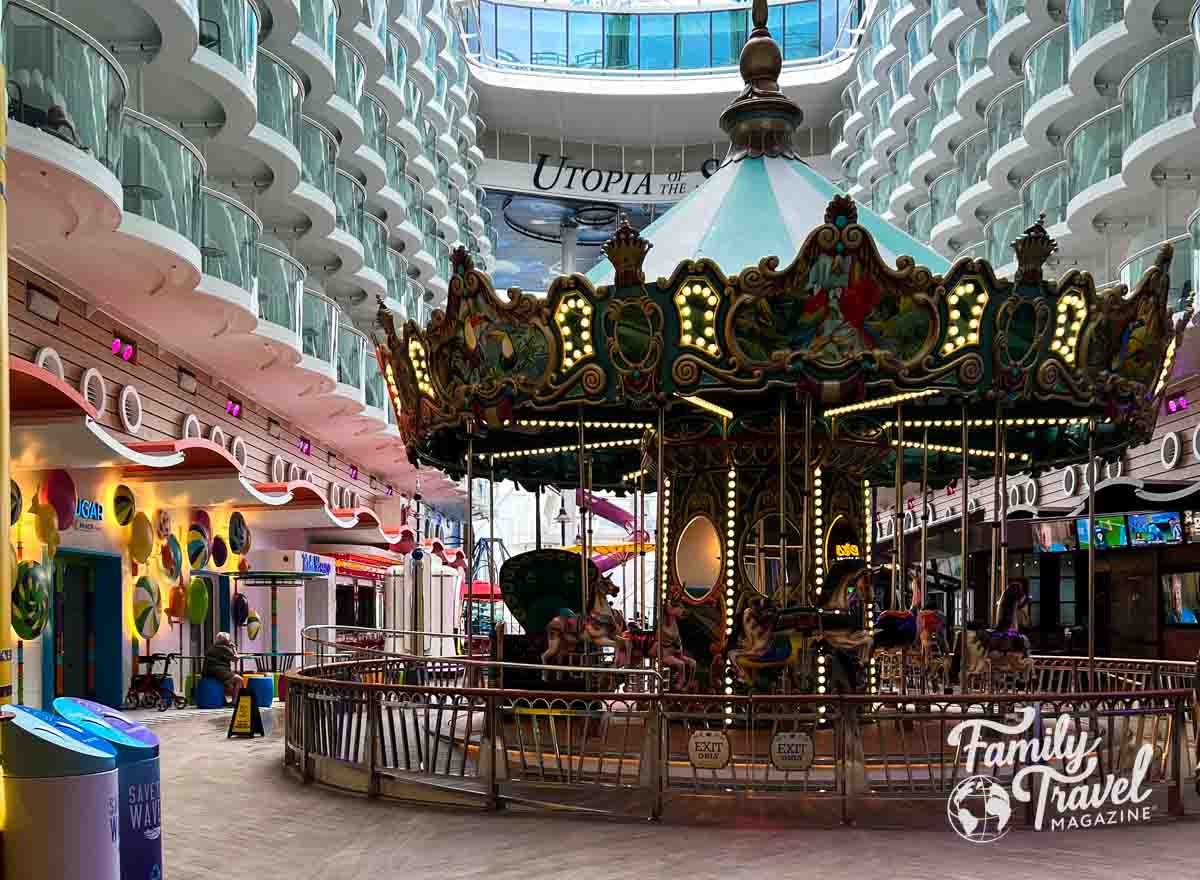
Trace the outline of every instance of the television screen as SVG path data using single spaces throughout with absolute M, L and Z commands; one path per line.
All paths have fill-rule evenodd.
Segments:
M 1162 574 L 1160 578 L 1163 597 L 1162 605 L 1165 624 L 1183 624 L 1197 625 L 1200 612 L 1200 573 L 1194 572 Z
M 1183 542 L 1183 530 L 1180 513 L 1132 514 L 1128 516 L 1128 527 L 1131 541 L 1134 546 L 1142 546 L 1164 544 L 1178 544 Z
M 1104 515 L 1094 517 L 1094 530 L 1097 535 L 1097 548 L 1109 548 L 1126 547 L 1129 543 L 1124 515 Z M 1078 538 L 1080 548 L 1086 548 L 1090 544 L 1088 532 L 1088 519 L 1084 517 L 1076 520 Z
M 1052 520 L 1032 523 L 1034 546 L 1038 552 L 1065 552 L 1076 549 L 1076 537 L 1072 522 L 1068 520 Z

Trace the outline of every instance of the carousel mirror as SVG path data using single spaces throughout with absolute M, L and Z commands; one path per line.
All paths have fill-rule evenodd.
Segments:
M 780 519 L 778 514 L 771 513 L 763 515 L 742 537 L 740 555 L 744 577 L 752 587 L 768 597 L 780 599 L 782 594 L 782 585 L 780 579 Z M 795 524 L 789 520 L 785 545 L 787 582 L 792 596 L 798 598 L 801 594 L 799 587 L 801 583 L 801 534 Z
M 701 514 L 692 518 L 681 532 L 675 548 L 675 559 L 676 575 L 680 584 L 693 599 L 702 599 L 708 596 L 717 585 L 721 574 L 721 549 L 719 535 L 715 525 L 708 516 Z

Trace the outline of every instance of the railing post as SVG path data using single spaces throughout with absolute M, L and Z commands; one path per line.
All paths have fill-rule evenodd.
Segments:
M 667 782 L 666 776 L 669 771 L 669 761 L 664 758 L 664 754 L 669 752 L 669 724 L 664 723 L 664 711 L 662 679 L 658 678 L 657 693 L 651 695 L 650 729 L 649 734 L 653 748 L 648 756 L 652 764 L 649 775 L 654 788 L 650 817 L 650 821 L 658 821 L 663 814 L 665 789 Z
M 488 810 L 496 811 L 500 808 L 497 767 L 496 733 L 498 726 L 496 701 L 494 696 L 488 695 L 485 699 L 486 712 L 485 719 L 485 740 L 481 745 L 480 753 L 482 760 L 486 761 L 487 777 L 488 786 L 486 804 Z
M 368 797 L 373 798 L 378 796 L 380 787 L 378 773 L 378 752 L 379 739 L 378 734 L 381 728 L 381 703 L 378 694 L 373 690 L 364 690 L 367 710 L 366 714 L 368 727 L 367 740 L 367 747 Z
M 1184 746 L 1184 738 L 1182 734 L 1184 723 L 1184 703 L 1182 698 L 1175 698 L 1173 702 L 1171 744 L 1171 771 L 1172 779 L 1168 797 L 1168 813 L 1173 816 L 1183 816 L 1184 808 L 1182 788 L 1183 783 L 1182 774 L 1182 750 Z
M 310 748 L 312 741 L 313 708 L 310 698 L 310 689 L 302 686 L 300 703 L 301 709 L 302 744 L 302 761 L 301 770 L 303 781 L 308 784 L 313 780 L 310 758 Z

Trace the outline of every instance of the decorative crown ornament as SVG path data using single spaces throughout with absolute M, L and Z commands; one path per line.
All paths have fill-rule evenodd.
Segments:
M 1018 264 L 1018 280 L 1029 282 L 1040 282 L 1043 277 L 1043 265 L 1058 248 L 1057 242 L 1049 236 L 1044 225 L 1046 213 L 1042 212 L 1036 221 L 1010 244 L 1016 253 Z
M 630 287 L 644 283 L 643 262 L 653 244 L 642 238 L 639 232 L 631 226 L 627 215 L 622 215 L 620 223 L 612 236 L 603 246 L 603 252 L 615 269 L 615 287 Z

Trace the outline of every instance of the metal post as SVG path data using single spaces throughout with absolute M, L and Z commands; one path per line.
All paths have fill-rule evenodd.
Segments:
M 468 655 L 470 657 L 473 633 L 472 615 L 470 611 L 472 599 L 472 585 L 474 562 L 473 501 L 474 455 L 474 437 L 472 432 L 467 437 L 467 467 L 466 471 L 467 489 L 463 547 L 466 566 L 464 573 L 467 582 L 466 607 L 467 611 L 464 629 L 468 648 Z M 414 583 L 419 592 L 422 587 L 419 569 L 414 568 Z
M 665 464 L 665 405 L 660 404 L 658 412 L 657 457 L 658 490 L 657 497 L 656 558 L 657 584 L 655 601 L 656 605 L 655 629 L 656 633 L 656 652 L 655 671 L 659 673 L 659 688 L 660 694 L 662 689 L 662 633 L 663 609 L 667 588 L 666 572 L 662 564 L 665 557 L 664 527 L 665 517 L 665 499 L 667 479 Z
M 495 655 L 496 645 L 495 595 L 496 585 L 496 577 L 494 556 L 495 524 L 494 487 L 495 476 L 494 455 L 489 457 L 489 529 L 488 552 L 489 588 L 490 628 L 490 640 L 492 647 L 492 654 Z
M 923 432 L 923 446 L 921 492 L 920 572 L 919 579 L 923 606 L 926 590 L 926 582 L 928 567 L 928 508 L 927 497 L 928 493 L 929 451 L 928 444 L 929 434 L 927 426 Z M 922 609 L 917 607 L 918 612 Z
M 813 416 L 813 407 L 811 394 L 805 396 L 803 431 L 803 490 L 802 497 L 803 503 L 801 519 L 801 537 L 800 597 L 801 601 L 812 601 L 810 569 L 817 551 L 810 552 L 810 542 L 809 537 L 813 527 L 812 504 L 813 480 L 811 454 L 811 439 Z
M 787 581 L 786 558 L 787 530 L 787 458 L 788 460 L 786 435 L 787 427 L 787 397 L 781 395 L 779 402 L 779 474 L 780 558 L 780 575 L 781 605 L 787 607 L 789 591 Z M 802 542 L 807 541 L 807 535 L 801 535 Z
M 1000 488 L 999 564 L 998 594 L 993 598 L 993 603 L 997 602 L 1008 585 L 1008 487 L 1007 483 L 1008 471 L 1007 432 L 1003 411 L 998 409 L 997 418 L 1001 441 L 999 449 L 1001 481 Z
M 535 518 L 535 548 L 539 550 L 542 549 L 542 519 L 541 496 L 541 484 L 536 484 L 535 489 L 536 517 Z
M 11 451 L 9 370 L 10 366 L 9 337 L 7 205 L 6 190 L 6 126 L 0 122 L 0 486 L 10 486 L 10 465 Z M 0 565 L 0 606 L 0 705 L 12 703 L 12 677 L 13 633 L 11 625 L 11 596 L 14 585 L 11 581 L 13 564 Z M 11 527 L 8 516 L 0 516 L 0 547 L 11 548 Z M 0 76 L 5 72 L 0 58 Z
M 904 483 L 904 421 L 902 404 L 897 404 L 896 410 L 897 428 L 897 445 L 895 475 L 895 492 L 897 515 L 897 528 L 896 533 L 893 576 L 892 610 L 901 610 L 901 598 L 906 580 L 905 551 L 906 539 L 904 525 L 903 487 Z
M 643 627 L 648 621 L 646 588 L 647 582 L 645 570 L 645 560 L 646 554 L 645 550 L 646 502 L 645 494 L 644 469 L 638 474 L 638 495 L 640 503 L 639 533 L 643 536 L 639 539 L 638 572 L 640 583 L 640 608 Z
M 581 569 L 581 615 L 586 616 L 590 611 L 588 604 L 589 575 L 587 537 L 586 532 L 586 514 L 590 501 L 586 489 L 586 462 L 584 418 L 583 407 L 579 410 L 578 425 L 578 447 L 577 454 L 578 474 L 577 478 L 579 486 L 582 491 L 581 498 L 579 526 Z
M 1088 661 L 1089 675 L 1088 690 L 1095 689 L 1095 622 L 1096 618 L 1095 597 L 1095 565 L 1096 537 L 1094 528 L 1096 471 L 1095 460 L 1095 419 L 1088 419 L 1088 457 L 1086 474 L 1088 485 L 1088 572 L 1087 576 L 1088 598 Z
M 989 567 L 989 607 L 993 613 L 997 606 L 997 602 L 1004 587 L 999 571 L 1000 567 L 1000 548 L 999 533 L 1003 516 L 1002 512 L 1001 471 L 1003 459 L 1002 448 L 1003 443 L 1001 413 L 1001 403 L 998 399 L 996 406 L 993 448 L 995 452 L 993 482 L 993 495 L 991 539 L 992 558 Z
M 960 621 L 959 650 L 965 653 L 960 659 L 960 692 L 966 693 L 965 637 L 967 618 L 968 566 L 969 560 L 969 456 L 969 440 L 968 403 L 964 400 L 962 407 L 961 446 L 961 472 L 960 501 L 961 505 L 960 524 L 961 535 L 960 552 Z

